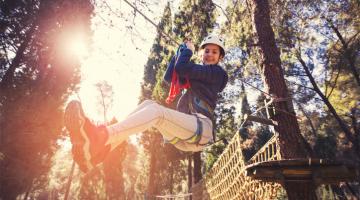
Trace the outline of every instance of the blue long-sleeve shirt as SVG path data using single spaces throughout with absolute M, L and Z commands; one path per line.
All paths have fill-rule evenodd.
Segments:
M 176 63 L 176 57 L 174 56 L 169 64 L 164 76 L 164 80 L 169 83 L 171 83 L 171 77 L 174 69 L 182 82 L 185 83 L 185 78 L 188 78 L 191 86 L 191 88 L 184 93 L 180 98 L 177 105 L 177 110 L 186 113 L 190 113 L 189 103 L 195 96 L 206 102 L 212 109 L 215 109 L 216 103 L 218 98 L 218 94 L 224 89 L 226 85 L 228 80 L 228 76 L 224 69 L 218 65 L 201 65 L 190 62 L 190 60 L 193 54 L 190 49 L 185 48 L 185 49 L 181 51 Z M 211 119 L 214 117 L 209 115 L 209 113 L 205 113 L 200 110 L 198 111 Z

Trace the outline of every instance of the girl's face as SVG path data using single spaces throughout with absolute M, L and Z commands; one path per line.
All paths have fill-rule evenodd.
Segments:
M 212 44 L 206 44 L 204 48 L 202 54 L 202 62 L 206 65 L 212 65 L 216 64 L 221 60 L 223 56 L 220 55 L 220 47 L 218 45 Z

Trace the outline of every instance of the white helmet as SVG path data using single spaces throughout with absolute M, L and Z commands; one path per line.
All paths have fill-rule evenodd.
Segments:
M 224 55 L 225 54 L 225 50 L 224 41 L 223 39 L 215 35 L 210 35 L 206 37 L 202 42 L 200 46 L 201 49 L 203 49 L 206 44 L 215 44 L 219 46 L 223 51 Z

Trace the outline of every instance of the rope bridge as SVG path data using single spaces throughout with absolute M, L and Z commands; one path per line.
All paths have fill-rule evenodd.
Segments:
M 245 161 L 241 149 L 241 139 L 239 134 L 236 134 L 231 141 L 212 168 L 201 181 L 192 188 L 193 198 L 195 200 L 200 199 L 205 200 L 209 199 L 218 200 L 242 199 L 246 200 L 251 199 L 273 199 L 283 190 L 281 185 L 277 183 L 272 183 L 255 180 L 246 175 L 245 167 L 249 164 L 255 164 L 253 163 L 268 161 L 281 159 L 276 134 L 246 163 Z
M 336 161 L 320 159 L 282 159 L 281 157 L 278 136 L 276 134 L 251 158 L 246 162 L 242 153 L 240 134 L 236 134 L 222 154 L 220 156 L 212 168 L 199 183 L 193 186 L 192 191 L 193 200 L 237 200 L 260 199 L 276 199 L 278 195 L 286 194 L 282 184 L 289 182 L 304 183 L 304 182 L 318 186 L 324 184 L 335 184 L 340 182 L 355 181 L 360 177 L 360 168 L 352 163 L 347 163 L 343 161 Z

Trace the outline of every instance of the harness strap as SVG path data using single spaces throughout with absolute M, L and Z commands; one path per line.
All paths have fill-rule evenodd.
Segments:
M 175 144 L 181 141 L 182 141 L 186 142 L 190 144 L 194 144 L 202 146 L 208 145 L 211 142 L 209 141 L 208 143 L 202 144 L 199 143 L 201 139 L 203 130 L 203 125 L 199 118 L 195 113 L 199 113 L 199 109 L 204 112 L 206 112 L 211 115 L 215 114 L 214 113 L 214 109 L 211 108 L 206 102 L 201 99 L 197 97 L 195 97 L 190 101 L 189 102 L 189 108 L 191 112 L 192 113 L 193 113 L 197 120 L 197 129 L 194 134 L 190 137 L 186 139 L 181 139 L 177 137 L 175 137 L 170 140 L 165 140 L 165 142 L 169 143 L 174 145 Z M 215 137 L 213 132 L 213 138 L 215 141 Z M 194 108 L 195 105 L 197 109 Z
M 214 112 L 214 109 L 213 109 L 203 100 L 197 97 L 192 97 L 194 98 L 190 101 L 189 102 L 189 108 L 191 113 L 199 113 L 199 110 L 207 113 L 211 116 L 213 116 Z
M 189 108 L 192 113 L 196 113 L 200 110 L 207 113 L 209 117 L 214 115 L 214 109 L 210 107 L 210 105 L 205 101 L 195 96 L 190 102 L 189 100 Z M 215 125 L 215 121 L 213 118 L 209 118 L 212 120 L 213 128 L 212 132 L 213 140 L 214 141 L 216 140 L 216 136 L 214 127 Z M 203 144 L 199 144 L 197 145 L 202 145 L 204 146 L 210 143 L 212 143 L 212 141 L 207 142 L 209 143 Z M 197 109 L 194 109 L 194 107 L 195 105 Z
M 182 141 L 186 142 L 190 144 L 204 145 L 206 144 L 199 144 L 199 142 L 200 142 L 203 130 L 203 125 L 198 116 L 195 115 L 195 116 L 197 120 L 197 128 L 194 134 L 190 137 L 186 139 L 181 139 L 177 137 L 175 137 L 172 139 L 165 142 L 167 142 L 173 144 L 175 144 L 181 141 Z

